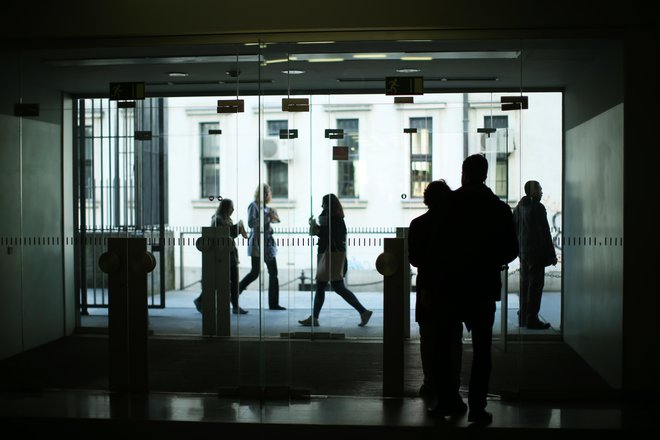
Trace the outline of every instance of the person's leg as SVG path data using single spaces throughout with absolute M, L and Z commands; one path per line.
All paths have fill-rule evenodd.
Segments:
M 496 305 L 493 301 L 480 301 L 470 307 L 473 307 L 469 312 L 472 337 L 473 357 L 470 377 L 468 402 L 471 413 L 477 415 L 482 414 L 485 410 L 487 403 L 487 398 L 492 362 L 491 356 L 492 336 L 492 329 L 494 322 Z
M 361 315 L 367 310 L 360 302 L 353 292 L 346 287 L 343 279 L 339 279 L 331 282 L 332 289 L 346 301 L 350 305 L 358 311 Z
M 372 311 L 366 309 L 359 301 L 353 292 L 346 287 L 343 279 L 339 279 L 341 280 L 332 281 L 331 284 L 334 291 L 338 294 L 348 303 L 357 310 L 360 315 L 360 322 L 358 325 L 362 327 L 366 325 L 369 321 L 373 313 Z
M 541 265 L 528 265 L 528 286 L 527 299 L 528 297 L 526 315 L 528 322 L 539 322 L 538 314 L 540 310 L 542 291 L 544 286 L 545 268 Z
M 251 271 L 240 281 L 239 286 L 239 294 L 243 292 L 251 282 L 258 278 L 260 270 L 260 263 L 258 255 L 257 257 L 251 257 Z
M 420 356 L 424 380 L 420 391 L 420 395 L 425 398 L 434 397 L 435 392 L 434 369 L 434 365 L 435 343 L 434 339 L 435 333 L 432 325 L 433 321 L 427 318 L 426 319 L 422 319 L 418 322 L 420 337 Z
M 312 314 L 307 319 L 297 321 L 302 325 L 305 326 L 319 326 L 318 318 L 325 299 L 325 291 L 327 287 L 328 283 L 326 282 L 322 282 L 316 281 L 316 290 L 313 301 L 313 310 Z
M 436 344 L 433 357 L 435 366 L 433 376 L 435 380 L 435 387 L 437 395 L 437 403 L 431 412 L 447 416 L 463 414 L 467 409 L 460 395 L 460 377 L 462 358 L 462 323 L 456 310 L 447 303 L 441 304 L 442 310 L 438 310 L 435 316 L 435 336 Z
M 275 257 L 264 260 L 266 264 L 268 270 L 269 280 L 268 295 L 269 309 L 280 310 L 284 309 L 279 305 L 279 285 L 278 274 L 277 261 Z
M 238 299 L 239 295 L 238 286 L 238 278 L 239 276 L 238 267 L 235 260 L 232 260 L 230 268 L 230 280 L 231 304 L 234 310 L 237 310 L 239 307 L 239 303 Z
M 463 346 L 462 340 L 463 332 L 463 325 L 457 313 L 451 319 L 448 328 L 448 350 L 450 362 L 449 368 L 448 395 L 452 397 L 451 405 L 455 408 L 457 404 L 464 406 L 460 393 Z M 466 409 L 458 408 L 464 411 Z
M 324 303 L 325 297 L 325 293 L 328 283 L 326 282 L 317 281 L 316 286 L 316 290 L 313 302 L 313 318 L 316 320 L 319 316 Z
M 519 284 L 519 310 L 518 315 L 519 327 L 525 327 L 527 318 L 527 308 L 529 288 L 528 287 L 529 284 L 528 279 L 529 275 L 526 261 L 520 259 Z

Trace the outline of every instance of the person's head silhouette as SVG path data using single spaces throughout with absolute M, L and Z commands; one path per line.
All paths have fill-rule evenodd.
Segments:
M 524 186 L 525 194 L 534 200 L 540 201 L 542 194 L 542 188 L 539 182 L 534 180 L 531 180 L 526 182 Z
M 231 216 L 234 210 L 234 207 L 233 202 L 231 199 L 223 198 L 220 202 L 220 203 L 216 211 L 216 215 L 221 216 L 227 218 Z
M 462 168 L 462 176 L 461 180 L 463 185 L 481 183 L 485 182 L 488 170 L 488 162 L 484 155 L 480 154 L 474 154 L 469 156 L 463 161 Z
M 427 186 L 424 192 L 423 197 L 424 204 L 431 208 L 438 206 L 442 203 L 451 192 L 451 190 L 447 183 L 442 179 L 430 182 Z

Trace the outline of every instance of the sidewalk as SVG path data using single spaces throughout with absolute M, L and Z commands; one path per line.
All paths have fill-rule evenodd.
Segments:
M 298 320 L 306 319 L 311 313 L 313 295 L 309 292 L 288 290 L 280 292 L 280 304 L 288 309 L 283 311 L 268 311 L 267 291 L 262 291 L 260 296 L 256 290 L 247 290 L 240 295 L 239 305 L 250 313 L 243 315 L 230 315 L 232 335 L 243 337 L 271 337 L 280 338 L 284 334 L 299 332 L 317 332 L 330 333 L 334 337 L 376 339 L 382 339 L 383 331 L 383 292 L 359 292 L 355 294 L 365 307 L 374 312 L 369 324 L 363 328 L 357 325 L 360 321 L 358 313 L 339 296 L 333 292 L 326 292 L 326 300 L 319 319 L 321 326 L 312 328 L 299 325 Z M 166 293 L 166 308 L 149 308 L 150 328 L 155 335 L 201 335 L 201 314 L 194 308 L 193 299 L 199 295 L 199 290 L 173 290 Z M 507 324 L 509 334 L 513 336 L 522 335 L 546 336 L 559 335 L 561 305 L 559 292 L 544 292 L 541 311 L 541 317 L 553 326 L 547 330 L 534 330 L 518 329 L 517 324 L 518 294 L 509 294 Z M 88 316 L 81 317 L 82 327 L 107 328 L 107 308 L 90 308 Z M 410 296 L 410 337 L 415 340 L 419 338 L 418 328 L 414 318 L 415 293 Z M 499 302 L 495 317 L 493 332 L 496 337 L 501 334 L 501 302 Z

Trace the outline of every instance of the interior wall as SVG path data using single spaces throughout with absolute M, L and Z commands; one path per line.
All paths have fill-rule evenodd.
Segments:
M 624 266 L 625 275 L 624 328 L 624 388 L 631 397 L 649 397 L 655 400 L 660 390 L 660 364 L 655 347 L 660 339 L 660 328 L 657 324 L 660 305 L 660 297 L 655 276 L 660 266 L 660 236 L 657 232 L 660 225 L 657 198 L 660 151 L 657 138 L 657 114 L 654 97 L 655 85 L 649 75 L 649 54 L 655 54 L 657 43 L 660 39 L 660 30 L 656 27 L 648 30 L 639 29 L 628 34 L 625 59 L 626 66 L 625 163 L 625 257 Z
M 3 189 L 0 204 L 3 214 L 0 218 L 0 236 L 4 241 L 0 252 L 0 357 L 5 357 L 50 341 L 64 335 L 63 256 L 62 229 L 62 125 L 61 97 L 59 92 L 40 88 L 36 83 L 31 83 L 20 70 L 18 61 L 14 64 L 9 56 L 3 59 L 3 71 L 12 73 L 3 75 L 0 99 L 0 183 Z M 39 115 L 35 117 L 16 117 L 13 112 L 14 104 L 21 100 L 25 103 L 40 103 Z
M 564 222 L 563 236 L 564 274 L 563 328 L 565 340 L 613 387 L 618 389 L 622 386 L 623 332 L 623 180 L 624 125 L 622 55 L 621 47 L 617 44 L 604 60 L 594 60 L 592 70 L 566 88 L 565 111 L 566 124 L 564 173 L 565 177 L 563 218 Z
M 20 245 L 14 241 L 21 237 L 20 212 L 20 151 L 18 147 L 20 140 L 20 120 L 13 116 L 13 105 L 17 100 L 17 90 L 15 77 L 10 74 L 15 71 L 15 64 L 11 62 L 11 56 L 7 55 L 3 64 L 8 66 L 0 70 L 0 188 L 0 207 L 2 214 L 0 218 L 0 359 L 22 351 L 22 306 L 20 269 L 22 256 Z

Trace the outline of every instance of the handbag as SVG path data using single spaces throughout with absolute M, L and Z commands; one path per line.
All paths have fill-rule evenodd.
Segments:
M 346 253 L 343 251 L 332 251 L 328 248 L 322 253 L 318 254 L 317 265 L 316 280 L 321 282 L 334 281 L 342 279 L 344 274 L 344 267 L 346 259 Z

